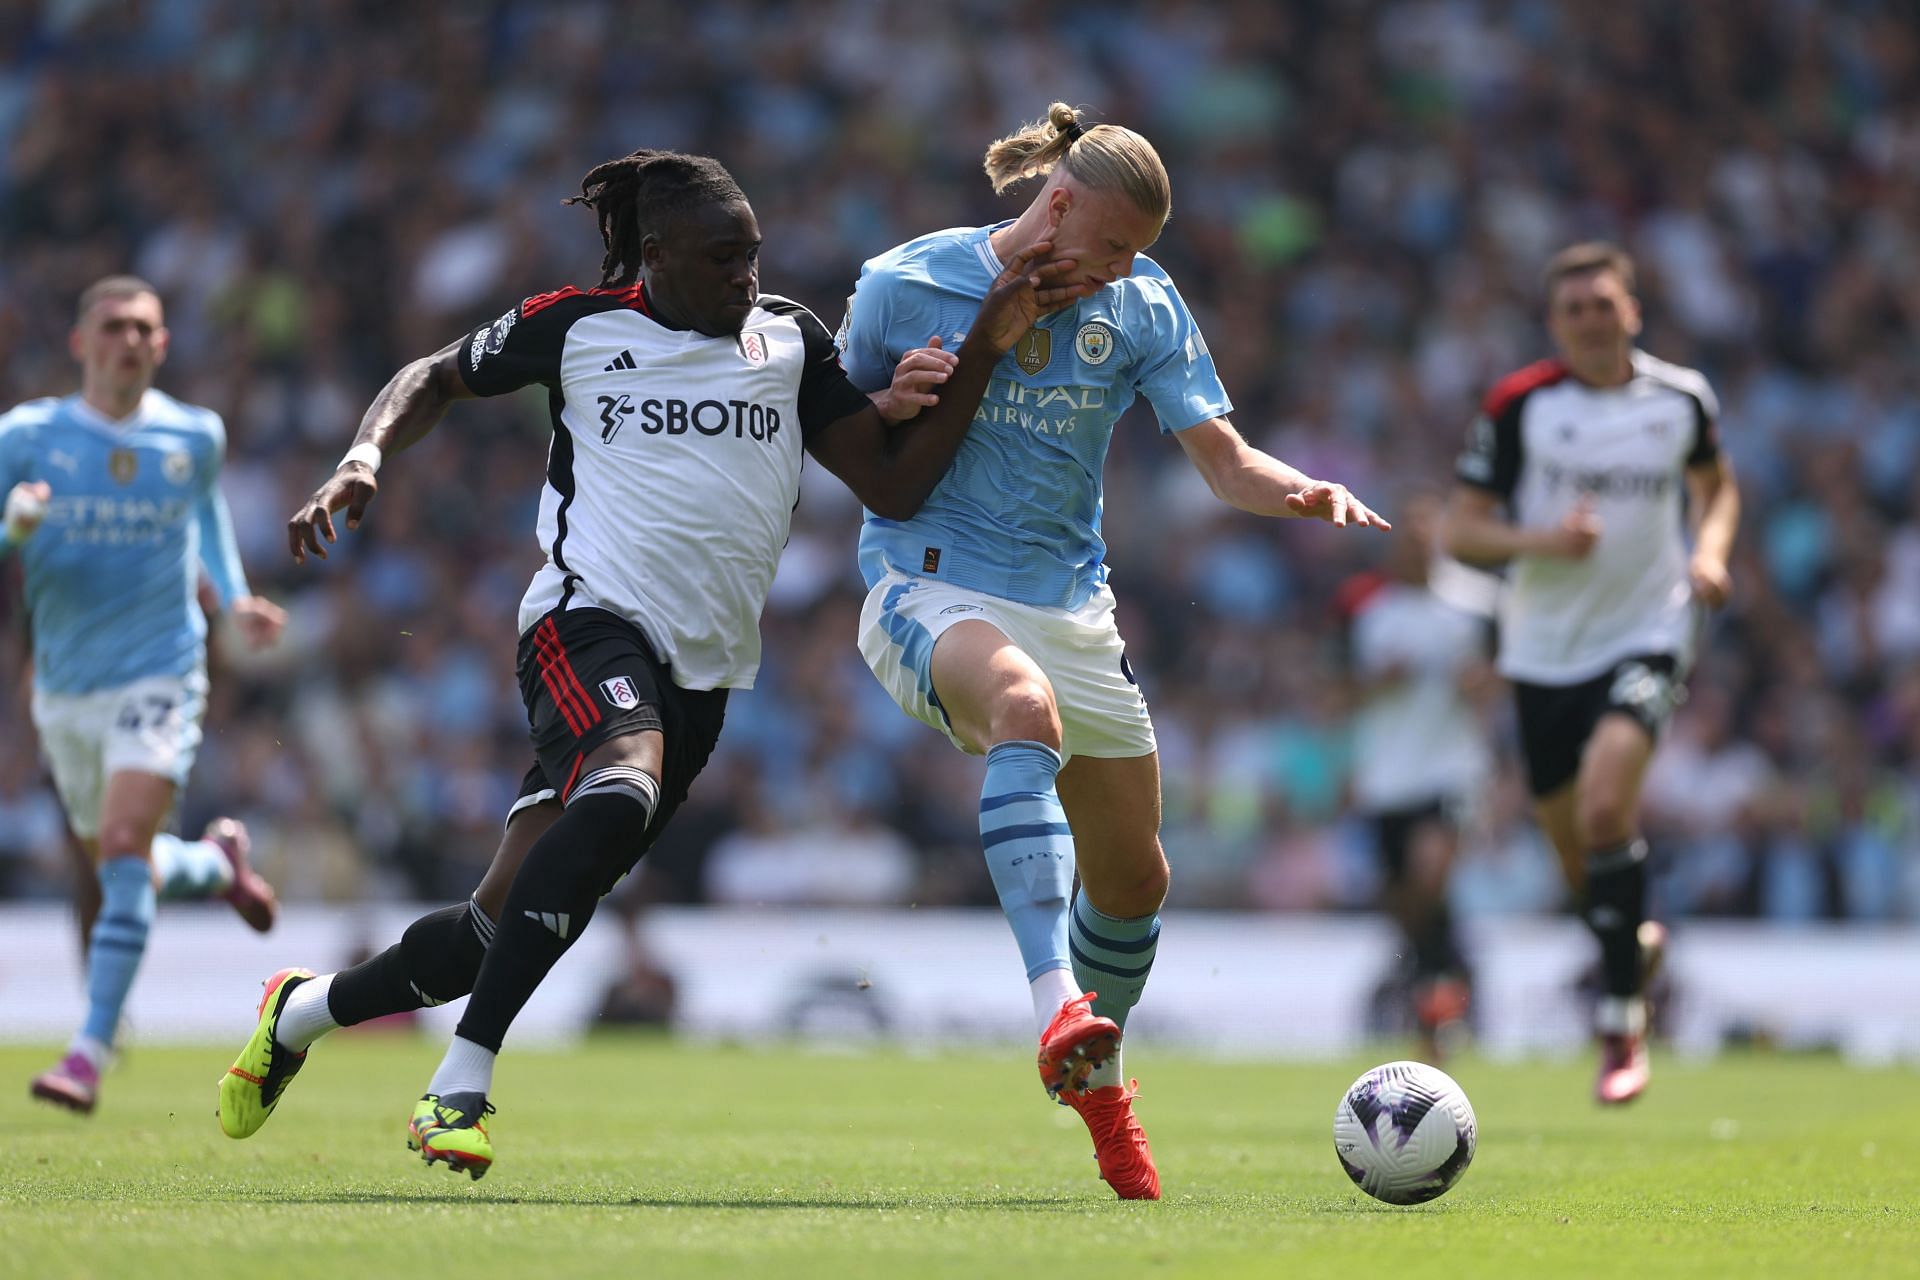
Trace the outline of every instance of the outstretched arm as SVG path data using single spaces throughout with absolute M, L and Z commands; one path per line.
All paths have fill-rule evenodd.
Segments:
M 1240 510 L 1264 516 L 1319 518 L 1342 528 L 1348 525 L 1389 529 L 1392 525 L 1353 496 L 1342 484 L 1315 480 L 1280 460 L 1248 444 L 1226 418 L 1213 418 L 1176 434 L 1186 454 L 1217 497 Z
M 307 551 L 326 559 L 325 544 L 337 541 L 331 514 L 346 509 L 346 528 L 355 529 L 379 489 L 374 475 L 385 455 L 411 446 L 430 432 L 453 401 L 475 396 L 461 375 L 457 360 L 464 338 L 427 357 L 415 360 L 401 369 L 378 394 L 364 416 L 351 448 L 334 473 L 289 520 L 289 547 L 296 562 L 304 562 Z

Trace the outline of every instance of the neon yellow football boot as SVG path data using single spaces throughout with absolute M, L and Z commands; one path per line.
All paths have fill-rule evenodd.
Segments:
M 427 1164 L 443 1160 L 453 1171 L 466 1171 L 476 1181 L 488 1171 L 493 1161 L 493 1151 L 484 1119 L 495 1111 L 483 1094 L 475 1092 L 442 1095 L 428 1094 L 417 1103 L 408 1127 L 408 1148 L 418 1152 Z
M 275 973 L 264 983 L 265 991 L 258 1010 L 258 1023 L 252 1036 L 220 1083 L 218 1115 L 222 1130 L 233 1139 L 250 1137 L 264 1125 L 291 1079 L 304 1065 L 307 1055 L 284 1048 L 275 1041 L 276 1023 L 293 989 L 316 975 L 304 968 L 288 968 Z

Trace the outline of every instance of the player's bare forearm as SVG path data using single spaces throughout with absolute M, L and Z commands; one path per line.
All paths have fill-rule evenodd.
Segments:
M 1445 517 L 1444 548 L 1449 555 L 1466 563 L 1479 565 L 1496 564 L 1520 556 L 1540 553 L 1543 549 L 1542 531 L 1515 526 L 1494 512 L 1495 498 L 1483 490 L 1463 488 L 1456 492 Z
M 1276 458 L 1249 445 L 1225 418 L 1214 418 L 1178 432 L 1177 439 L 1216 497 L 1236 508 L 1257 515 L 1319 519 L 1340 527 L 1352 526 L 1391 529 L 1391 525 L 1337 483 L 1316 480 Z
M 1291 517 L 1303 514 L 1288 507 L 1287 498 L 1312 485 L 1313 479 L 1277 458 L 1250 446 L 1244 446 L 1234 464 L 1207 478 L 1215 496 L 1237 509 L 1261 516 Z
M 983 335 L 966 340 L 936 402 L 921 409 L 912 420 L 897 425 L 887 422 L 879 405 L 831 424 L 808 441 L 808 449 L 827 470 L 841 479 L 866 507 L 885 519 L 904 520 L 915 515 L 952 464 L 1003 351 Z
M 380 457 L 415 443 L 432 429 L 452 401 L 473 396 L 458 372 L 458 341 L 431 356 L 412 362 L 400 370 L 379 393 L 364 416 L 353 447 L 371 446 L 379 452 L 372 460 L 348 456 L 288 522 L 289 548 L 296 562 L 304 563 L 308 554 L 327 559 L 326 545 L 337 540 L 332 513 L 345 510 L 347 529 L 356 528 L 380 489 L 375 476 Z
M 1733 471 L 1723 455 L 1711 466 L 1688 469 L 1694 519 L 1694 553 L 1696 557 L 1706 557 L 1723 566 L 1728 563 L 1737 533 L 1741 509 L 1740 495 Z
M 405 449 L 428 435 L 454 400 L 470 397 L 458 370 L 458 340 L 433 355 L 413 361 L 397 372 L 376 396 L 362 420 L 353 445 L 374 444 L 384 455 Z

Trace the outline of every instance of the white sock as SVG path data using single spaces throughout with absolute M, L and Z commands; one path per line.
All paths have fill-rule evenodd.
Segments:
M 220 897 L 233 887 L 233 867 L 220 847 L 208 840 L 185 841 L 169 833 L 156 834 L 151 847 L 151 858 L 159 898 L 166 900 L 190 900 Z
M 103 1072 L 111 1053 L 110 1047 L 98 1040 L 83 1034 L 75 1035 L 69 1046 L 68 1051 L 83 1057 L 92 1065 L 97 1072 Z
M 456 1035 L 451 1041 L 447 1053 L 429 1085 L 428 1093 L 444 1097 L 449 1094 L 476 1092 L 485 1095 L 490 1091 L 496 1053 Z
M 1647 1012 L 1644 998 L 1637 996 L 1603 996 L 1597 1004 L 1595 1014 L 1596 1029 L 1603 1034 L 1639 1036 L 1646 1034 Z
M 1074 979 L 1071 969 L 1063 967 L 1049 970 L 1031 980 L 1030 986 L 1037 1029 L 1036 1034 L 1043 1034 L 1064 1003 L 1083 994 Z
M 329 1009 L 327 998 L 334 975 L 326 974 L 297 984 L 289 995 L 276 1023 L 274 1039 L 281 1047 L 303 1053 L 312 1043 L 323 1035 L 339 1028 Z
M 1116 1051 L 1113 1056 L 1092 1071 L 1088 1083 L 1090 1088 L 1096 1088 L 1123 1085 L 1125 1077 L 1121 1063 L 1121 1051 Z

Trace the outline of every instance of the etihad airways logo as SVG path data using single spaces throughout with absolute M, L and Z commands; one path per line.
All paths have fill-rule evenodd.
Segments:
M 1076 428 L 1078 413 L 1105 409 L 1108 389 L 1097 386 L 1033 386 L 1013 378 L 995 378 L 975 414 L 975 422 L 1020 426 L 1035 433 L 1059 435 L 1070 433 Z

